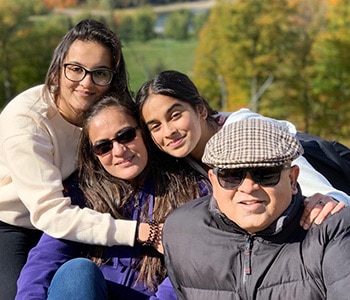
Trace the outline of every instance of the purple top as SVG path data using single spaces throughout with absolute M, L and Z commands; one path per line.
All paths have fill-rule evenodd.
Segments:
M 83 254 L 88 245 L 81 243 L 65 240 L 52 238 L 44 233 L 38 244 L 30 251 L 27 262 L 23 268 L 17 283 L 18 289 L 16 300 L 26 299 L 46 299 L 49 286 L 55 273 L 61 265 L 71 259 L 84 256 Z M 156 292 L 151 291 L 142 283 L 134 284 L 138 275 L 135 265 L 140 257 L 141 245 L 137 243 L 134 247 L 122 246 L 115 246 L 106 248 L 104 255 L 104 261 L 108 262 L 99 266 L 105 278 L 105 279 L 128 287 L 134 290 L 139 291 L 144 299 L 144 295 L 148 295 L 151 300 L 162 299 L 167 300 L 178 299 L 168 278 L 165 279 L 158 287 Z M 136 201 L 129 201 L 133 204 L 126 207 L 126 215 L 132 219 L 142 221 L 139 213 L 149 198 L 150 204 L 150 213 L 153 209 L 153 186 L 148 179 L 138 198 L 138 205 L 134 205 Z M 209 193 L 208 188 L 203 182 L 200 182 L 201 197 Z M 79 199 L 74 202 L 82 204 Z M 78 198 L 73 196 L 73 201 Z

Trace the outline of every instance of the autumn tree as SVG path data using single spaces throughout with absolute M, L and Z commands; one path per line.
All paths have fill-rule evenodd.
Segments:
M 219 107 L 224 110 L 232 110 L 242 107 L 250 107 L 251 109 L 276 118 L 288 119 L 297 124 L 298 129 L 327 137 L 348 133 L 349 113 L 349 66 L 347 55 L 350 44 L 349 1 L 345 0 L 268 0 L 262 1 L 246 0 L 236 1 L 218 0 L 217 4 L 212 10 L 208 20 L 200 34 L 194 71 L 194 77 L 199 88 L 215 107 Z M 224 93 L 226 100 L 222 101 Z M 336 128 L 342 128 L 338 133 Z
M 314 94 L 316 100 L 313 104 L 316 117 L 312 119 L 312 127 L 314 132 L 323 136 L 330 138 L 336 136 L 343 139 L 349 139 L 350 135 L 350 64 L 349 56 L 350 44 L 350 0 L 334 0 L 329 2 L 329 7 L 327 15 L 327 29 L 320 36 L 314 49 L 314 56 L 316 57 L 315 70 L 315 75 L 312 81 Z
M 53 54 L 54 50 L 65 33 L 69 30 L 71 25 L 70 21 L 67 17 L 59 16 L 34 20 L 31 22 L 31 26 L 24 33 L 16 35 L 11 43 L 12 54 L 11 55 L 11 81 L 17 83 L 12 85 L 12 93 L 15 95 L 32 86 L 43 83 Z
M 77 0 L 41 0 L 45 5 L 48 9 L 59 8 L 64 8 L 77 6 L 77 5 L 79 1 Z
M 0 77 L 1 83 L 0 94 L 2 101 L 6 102 L 8 100 L 12 97 L 12 82 L 10 77 L 12 64 L 17 63 L 10 58 L 14 50 L 11 47 L 11 43 L 16 37 L 25 33 L 30 23 L 30 17 L 33 13 L 43 12 L 42 3 L 35 0 L 19 0 L 15 1 L 0 1 L 0 58 L 1 72 Z
M 63 35 L 69 28 L 72 25 L 67 17 L 52 17 L 48 18 L 44 15 L 47 13 L 42 4 L 35 0 L 20 0 L 16 1 L 8 1 L 0 2 L 0 63 L 2 67 L 0 75 L 0 109 L 18 93 L 36 84 L 43 83 L 53 52 Z
M 288 0 L 276 0 L 256 1 L 252 0 L 240 1 L 232 1 L 220 0 L 212 10 L 208 21 L 201 32 L 194 71 L 196 77 L 208 73 L 205 66 L 208 61 L 213 61 L 210 71 L 214 72 L 213 78 L 220 78 L 226 87 L 228 104 L 231 109 L 247 104 L 249 99 L 252 110 L 258 110 L 258 104 L 261 94 L 274 79 L 280 62 L 283 58 L 283 53 L 289 50 L 284 47 L 288 29 L 290 28 L 288 15 L 293 8 L 289 5 Z M 212 86 L 209 82 L 205 91 Z M 219 87 L 218 82 L 214 86 Z

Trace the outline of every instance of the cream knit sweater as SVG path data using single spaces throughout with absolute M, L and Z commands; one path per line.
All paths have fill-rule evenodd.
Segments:
M 69 197 L 63 197 L 62 188 L 62 180 L 66 179 L 77 168 L 77 144 L 81 129 L 69 123 L 59 114 L 50 94 L 43 94 L 43 84 L 23 92 L 12 100 L 0 114 L 0 220 L 6 223 L 27 228 L 36 228 L 56 238 L 60 238 L 92 244 L 109 245 L 133 245 L 135 239 L 136 221 L 120 220 L 115 220 L 108 214 L 103 214 L 86 208 L 82 209 L 76 206 L 71 206 Z

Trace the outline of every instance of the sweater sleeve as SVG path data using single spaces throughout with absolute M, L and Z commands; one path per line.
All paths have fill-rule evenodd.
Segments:
M 111 246 L 121 244 L 133 246 L 135 237 L 136 227 L 136 221 L 122 220 L 115 220 L 110 214 L 97 212 L 87 208 L 82 209 L 71 204 L 70 197 L 63 197 L 63 189 L 61 172 L 53 162 L 52 152 L 52 148 L 46 139 L 36 135 L 34 142 L 32 137 L 21 136 L 7 141 L 3 147 L 5 148 L 6 158 L 11 171 L 11 177 L 16 187 L 19 197 L 30 212 L 31 223 L 40 230 L 56 238 L 60 238 L 92 244 L 98 244 Z
M 299 184 L 300 184 L 303 195 L 308 197 L 313 195 L 317 192 L 326 195 L 330 196 L 339 201 L 344 201 L 348 207 L 350 204 L 350 196 L 343 192 L 334 188 L 326 178 L 320 173 L 316 171 L 306 159 L 302 155 L 292 162 L 300 167 L 300 173 L 298 179 Z
M 16 300 L 45 299 L 47 298 L 47 294 L 48 288 L 54 275 L 60 266 L 70 259 L 79 256 L 79 243 L 55 239 L 43 233 L 43 235 L 36 247 L 35 247 L 30 251 L 27 262 L 21 272 L 17 284 L 17 291 Z
M 80 129 L 68 123 L 60 116 L 56 114 L 55 118 L 38 120 L 39 117 L 17 115 L 16 119 L 12 120 L 13 124 L 7 131 L 3 130 L 0 135 L 2 164 L 6 166 L 9 180 L 8 189 L 9 193 L 3 197 L 1 205 L 7 205 L 7 211 L 0 209 L 0 215 L 12 219 L 9 223 L 19 226 L 28 227 L 33 226 L 55 238 L 61 238 L 90 244 L 111 246 L 116 245 L 125 245 L 130 246 L 134 245 L 137 222 L 132 220 L 116 220 L 110 214 L 102 213 L 86 208 L 81 209 L 77 206 L 71 205 L 71 198 L 63 196 L 63 179 L 68 177 L 76 168 L 76 150 Z M 11 116 L 2 115 L 1 125 L 11 122 Z M 30 223 L 28 216 L 28 210 L 30 215 Z M 3 222 L 8 220 L 2 218 Z

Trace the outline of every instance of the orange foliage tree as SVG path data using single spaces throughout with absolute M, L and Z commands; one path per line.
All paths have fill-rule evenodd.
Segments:
M 250 0 L 218 0 L 200 34 L 193 75 L 199 89 L 214 107 L 229 111 L 242 107 L 248 107 L 261 113 L 275 118 L 288 119 L 297 125 L 297 129 L 329 138 L 343 139 L 350 136 L 350 66 L 348 55 L 350 48 L 350 0 L 266 0 L 262 1 Z
M 59 8 L 65 8 L 70 7 L 77 6 L 79 0 L 42 0 L 42 1 L 48 9 Z

